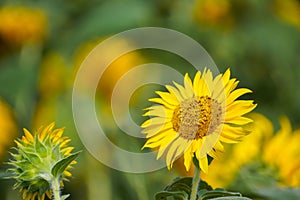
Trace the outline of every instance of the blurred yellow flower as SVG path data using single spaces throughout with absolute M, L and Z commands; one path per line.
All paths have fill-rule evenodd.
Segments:
M 300 2 L 297 0 L 275 0 L 274 3 L 274 11 L 275 13 L 279 18 L 287 23 L 291 24 L 300 28 Z
M 194 14 L 194 19 L 199 23 L 205 26 L 212 27 L 229 27 L 233 23 L 233 19 L 230 13 L 231 13 L 231 4 L 229 0 L 197 0 L 195 5 Z
M 12 110 L 8 104 L 2 99 L 0 97 L 0 162 L 5 154 L 6 156 L 6 151 L 13 143 L 14 138 L 17 136 L 17 124 Z
M 47 19 L 43 10 L 26 7 L 20 6 L 6 6 L 1 8 L 0 9 L 0 37 L 5 41 L 11 44 L 16 45 L 21 45 L 25 43 L 39 43 L 45 38 L 47 30 Z
M 190 170 L 194 155 L 197 159 L 201 170 L 207 173 L 208 169 L 208 160 L 207 156 L 216 157 L 216 152 L 223 151 L 223 146 L 220 142 L 231 143 L 235 143 L 241 141 L 242 137 L 248 133 L 244 130 L 242 126 L 252 121 L 248 118 L 242 116 L 253 110 L 256 106 L 252 100 L 237 100 L 237 98 L 252 91 L 245 88 L 236 89 L 238 82 L 236 79 L 230 79 L 230 70 L 228 69 L 225 73 L 213 78 L 212 73 L 209 69 L 205 69 L 203 73 L 197 72 L 192 82 L 187 73 L 184 78 L 184 87 L 174 82 L 175 86 L 166 85 L 168 92 L 156 91 L 160 98 L 155 98 L 149 99 L 149 101 L 160 104 L 146 109 L 148 111 L 143 115 L 152 117 L 140 126 L 145 129 L 141 132 L 146 134 L 147 140 L 143 148 L 147 147 L 159 149 L 157 158 L 160 158 L 166 151 L 166 162 L 169 169 L 172 167 L 174 161 L 182 155 L 184 156 L 184 164 L 187 172 Z
M 258 113 L 253 113 L 248 116 L 253 119 L 254 123 L 247 127 L 247 129 L 252 131 L 252 133 L 245 137 L 241 143 L 226 148 L 226 153 L 218 159 L 214 159 L 209 167 L 211 173 L 208 175 L 202 174 L 202 178 L 214 187 L 220 187 L 225 188 L 234 182 L 237 174 L 242 167 L 255 161 L 262 161 L 268 169 L 274 172 L 273 177 L 277 181 L 279 185 L 285 186 L 298 187 L 300 186 L 300 147 L 299 143 L 300 139 L 300 130 L 292 131 L 291 125 L 289 121 L 286 117 L 281 118 L 280 122 L 281 126 L 280 130 L 275 135 L 274 132 L 273 126 L 269 119 Z
M 281 128 L 272 139 L 266 142 L 263 153 L 262 157 L 264 162 L 273 169 L 278 172 L 278 180 L 277 180 L 280 185 L 295 187 L 300 187 L 300 147 L 299 143 L 300 139 L 300 130 L 293 131 L 289 119 L 286 117 L 281 117 L 280 122 Z
M 115 85 L 119 79 L 131 69 L 137 66 L 145 63 L 145 61 L 139 52 L 133 51 L 121 56 L 115 60 L 112 60 L 112 62 L 102 75 L 99 81 L 98 86 L 98 91 L 102 95 L 108 99 L 110 99 Z M 75 72 L 77 71 L 84 60 L 86 58 L 93 48 L 94 48 L 104 39 L 101 39 L 96 41 L 87 43 L 81 46 L 76 53 L 74 61 L 75 65 Z M 119 49 L 123 49 L 132 46 L 128 41 L 119 39 L 121 40 L 115 41 L 106 49 L 106 53 L 96 58 L 95 62 L 99 62 L 99 67 L 102 67 L 101 64 L 104 60 L 106 60 L 108 56 Z M 130 85 L 130 81 L 126 84 Z M 91 71 L 92 74 L 95 71 Z
M 260 114 L 256 113 L 252 113 L 248 115 L 254 122 L 248 125 L 247 125 L 246 129 L 251 133 L 245 137 L 243 141 L 237 144 L 224 147 L 226 149 L 225 153 L 218 157 L 218 159 L 214 159 L 209 167 L 210 172 L 209 175 L 203 174 L 201 175 L 203 179 L 209 183 L 212 187 L 216 187 L 225 188 L 234 180 L 236 175 L 241 167 L 245 164 L 251 162 L 255 157 L 259 156 L 262 150 L 262 146 L 263 142 L 270 138 L 273 133 L 273 127 L 271 122 L 267 118 Z

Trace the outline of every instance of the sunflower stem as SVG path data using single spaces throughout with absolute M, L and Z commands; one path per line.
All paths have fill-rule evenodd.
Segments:
M 51 183 L 53 198 L 53 200 L 61 200 L 60 191 L 60 182 L 59 177 L 57 177 L 53 179 Z
M 201 181 L 200 176 L 200 168 L 197 166 L 195 166 L 194 171 L 194 175 L 192 184 L 192 188 L 190 198 L 190 200 L 197 200 L 197 193 L 200 182 Z

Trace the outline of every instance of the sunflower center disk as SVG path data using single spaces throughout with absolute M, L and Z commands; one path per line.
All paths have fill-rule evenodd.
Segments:
M 199 139 L 210 134 L 214 132 L 218 126 L 222 123 L 222 115 L 223 113 L 221 104 L 215 100 L 207 96 L 202 96 L 200 97 L 195 97 L 182 101 L 177 108 L 173 111 L 172 122 L 174 131 L 178 132 L 181 137 L 185 139 L 192 140 Z

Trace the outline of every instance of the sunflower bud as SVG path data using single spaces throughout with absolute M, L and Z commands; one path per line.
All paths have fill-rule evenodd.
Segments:
M 48 126 L 39 128 L 33 136 L 28 130 L 24 129 L 24 136 L 14 142 L 18 145 L 15 149 L 17 153 L 11 153 L 13 159 L 9 161 L 10 168 L 8 169 L 14 174 L 10 177 L 16 180 L 14 187 L 15 189 L 19 188 L 22 193 L 22 198 L 31 200 L 38 199 L 44 199 L 46 195 L 51 198 L 52 194 L 55 193 L 54 189 L 62 185 L 64 180 L 71 176 L 70 170 L 72 165 L 76 163 L 75 159 L 78 155 L 78 153 L 71 154 L 73 147 L 68 147 L 67 145 L 70 141 L 69 137 L 62 136 L 64 129 L 62 128 L 52 130 L 56 124 L 52 123 Z M 59 189 L 55 192 L 59 193 Z

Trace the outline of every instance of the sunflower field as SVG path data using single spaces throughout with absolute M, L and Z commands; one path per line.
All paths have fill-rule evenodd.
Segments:
M 64 0 L 41 1 L 27 0 L 0 0 L 0 200 L 65 200 L 214 200 L 300 200 L 300 91 L 297 87 L 300 76 L 300 0 L 154 0 L 150 1 L 132 0 Z

